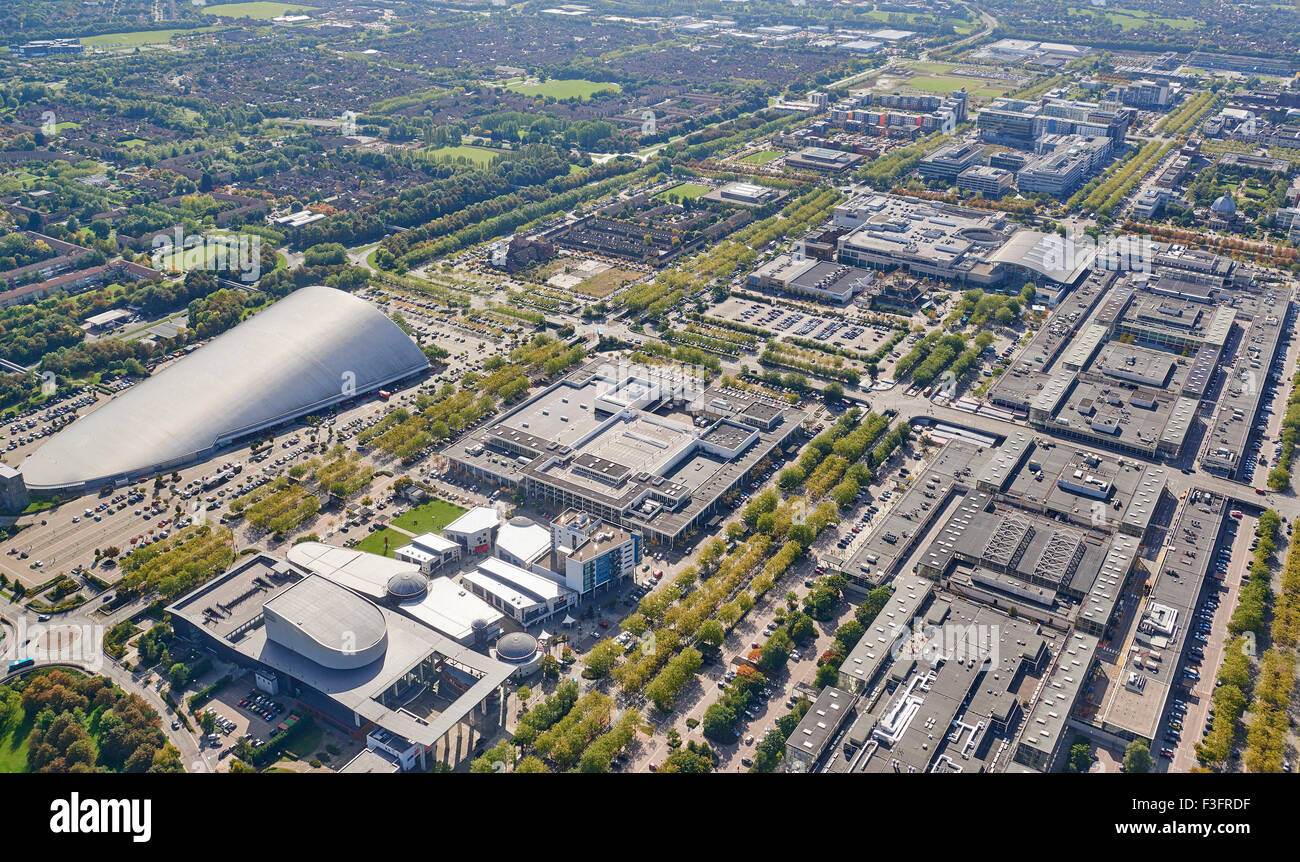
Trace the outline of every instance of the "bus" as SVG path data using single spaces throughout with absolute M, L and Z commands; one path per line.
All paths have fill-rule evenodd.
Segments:
M 34 658 L 30 657 L 10 662 L 8 672 L 12 673 L 25 668 L 33 666 L 35 662 Z

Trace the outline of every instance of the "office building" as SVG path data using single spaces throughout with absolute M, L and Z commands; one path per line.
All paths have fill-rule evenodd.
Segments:
M 922 159 L 917 167 L 917 172 L 926 179 L 956 180 L 960 173 L 978 164 L 982 157 L 983 147 L 972 143 L 959 143 L 940 148 Z
M 618 527 L 607 524 L 594 515 L 575 509 L 568 509 L 551 523 L 551 569 L 561 576 L 566 586 L 581 596 L 585 596 L 600 588 L 612 586 L 620 580 L 633 577 L 642 552 L 640 536 Z
M 995 200 L 999 199 L 1012 189 L 1015 176 L 1011 171 L 995 167 L 976 165 L 963 170 L 958 176 L 956 182 L 960 190 L 978 193 L 986 198 Z
M 1118 98 L 1123 105 L 1145 110 L 1162 110 L 1169 107 L 1172 99 L 1172 92 L 1168 81 L 1160 81 L 1144 78 L 1129 83 L 1118 88 Z

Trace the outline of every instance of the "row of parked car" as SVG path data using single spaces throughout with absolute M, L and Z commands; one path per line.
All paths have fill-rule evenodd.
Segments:
M 253 691 L 248 696 L 240 700 L 238 704 L 239 708 L 243 709 L 269 722 L 283 712 L 283 705 Z

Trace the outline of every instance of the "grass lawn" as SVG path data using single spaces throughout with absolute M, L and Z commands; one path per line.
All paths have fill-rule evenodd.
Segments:
M 613 82 L 595 82 L 583 79 L 549 80 L 542 82 L 531 80 L 527 81 L 516 79 L 505 84 L 506 90 L 525 95 L 534 95 L 562 100 L 576 97 L 586 101 L 595 93 L 608 90 L 621 91 L 621 86 Z
M 305 761 L 310 760 L 320 747 L 323 740 L 323 730 L 313 722 L 312 726 L 301 732 L 300 736 L 292 742 L 290 746 L 286 749 L 286 753 L 291 753 L 299 759 Z
M 965 87 L 971 99 L 978 102 L 990 101 L 1004 94 L 1014 87 L 1010 84 L 1000 85 L 962 76 L 930 73 L 924 73 L 908 78 L 890 76 L 874 88 L 879 91 L 915 90 L 935 94 L 949 94 Z
M 605 297 L 629 282 L 641 277 L 642 273 L 631 270 L 615 267 L 591 277 L 572 288 L 573 292 L 579 293 L 598 299 Z
M 1070 11 L 1088 15 L 1095 18 L 1102 18 L 1119 27 L 1125 32 L 1131 32 L 1152 25 L 1160 25 L 1177 30 L 1192 30 L 1200 27 L 1201 23 L 1189 17 L 1161 17 L 1144 10 L 1121 8 L 1101 10 L 1091 8 L 1071 7 Z
M 739 162 L 747 164 L 762 165 L 767 164 L 784 154 L 780 151 L 770 150 L 761 150 L 749 154 L 738 160 Z
M 666 200 L 674 198 L 685 199 L 695 199 L 713 190 L 711 186 L 692 183 L 681 183 L 656 195 L 657 199 Z
M 962 34 L 975 30 L 975 22 L 965 20 L 957 16 L 943 16 L 933 13 L 902 13 L 880 10 L 874 10 L 867 13 L 867 17 L 891 27 L 895 26 L 890 19 L 897 20 L 897 16 L 902 15 L 905 20 L 906 24 L 914 24 L 919 18 L 947 20 L 952 21 L 955 31 Z
M 199 260 L 200 254 L 198 249 L 182 249 L 168 253 L 160 253 L 153 258 L 154 266 L 164 271 L 172 269 L 185 273 L 190 269 L 217 269 L 218 251 L 216 244 L 206 244 L 203 250 L 203 262 Z M 241 254 L 233 244 L 226 251 L 226 266 L 234 265 Z
M 237 18 L 248 18 L 260 20 L 267 20 L 292 13 L 315 11 L 318 7 L 309 6 L 300 4 L 277 2 L 262 2 L 248 2 L 223 4 L 205 7 L 202 11 L 206 14 L 222 17 Z
M 194 35 L 213 31 L 216 27 L 202 27 L 190 29 L 175 29 L 138 31 L 82 37 L 80 40 L 83 46 L 108 50 L 119 49 L 129 49 L 146 45 L 167 44 L 174 35 Z
M 389 527 L 370 534 L 364 539 L 356 544 L 354 549 L 382 556 L 392 557 L 394 549 L 408 545 L 412 539 L 408 536 Z M 385 553 L 384 541 L 386 537 L 388 541 L 388 549 Z
M 445 526 L 455 520 L 468 510 L 444 500 L 432 500 L 393 519 L 393 525 L 416 535 L 428 532 L 440 533 Z
M 21 724 L 0 736 L 0 773 L 26 773 L 28 750 L 27 738 L 35 722 L 35 713 L 26 716 Z
M 454 161 L 460 158 L 468 159 L 477 167 L 488 167 L 494 159 L 503 154 L 502 151 L 466 145 L 435 148 L 425 148 L 420 151 L 423 155 L 439 160 L 449 160 Z

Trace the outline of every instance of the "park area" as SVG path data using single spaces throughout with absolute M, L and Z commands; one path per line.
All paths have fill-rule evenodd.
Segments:
M 220 4 L 204 7 L 205 14 L 229 18 L 246 18 L 260 20 L 267 20 L 287 15 L 315 11 L 317 7 L 300 4 L 277 2 L 264 2 L 260 0 L 257 2 L 251 2 Z
M 667 201 L 694 200 L 711 191 L 713 187 L 695 183 L 681 183 L 657 194 L 656 198 Z
M 427 533 L 440 533 L 449 524 L 465 513 L 466 509 L 442 500 L 433 500 L 394 518 L 391 526 L 379 528 L 353 546 L 358 550 L 378 555 L 392 557 L 395 549 L 409 544 L 412 537 Z
M 612 82 L 596 82 L 583 79 L 557 79 L 542 81 L 534 79 L 513 79 L 505 84 L 506 89 L 519 94 L 561 100 L 576 98 L 585 101 L 596 93 L 609 90 L 617 92 L 621 90 L 620 84 Z
M 441 500 L 435 500 L 408 511 L 392 520 L 392 525 L 416 535 L 429 532 L 440 533 L 445 526 L 464 514 L 467 510 L 454 504 Z
M 85 48 L 108 50 L 124 50 L 151 45 L 164 45 L 170 42 L 173 36 L 191 36 L 210 32 L 216 29 L 215 27 L 198 27 L 200 28 L 138 31 L 81 37 L 80 41 Z
M 1107 20 L 1110 23 L 1121 28 L 1126 33 L 1152 26 L 1160 26 L 1175 30 L 1194 30 L 1202 25 L 1195 19 L 1183 16 L 1177 17 L 1163 17 L 1144 10 L 1124 8 L 1097 9 L 1091 8 L 1073 7 L 1069 11 Z
M 458 145 L 435 148 L 427 148 L 420 151 L 422 155 L 440 162 L 458 162 L 463 159 L 469 161 L 475 168 L 486 168 L 490 166 L 493 160 L 502 155 L 502 151 L 466 145 Z
M 911 75 L 882 74 L 875 79 L 873 89 L 878 92 L 895 92 L 901 90 L 913 90 L 942 95 L 953 93 L 965 87 L 972 100 L 983 103 L 1003 95 L 1014 87 L 1011 83 L 952 73 L 959 67 L 955 64 L 930 61 L 919 61 L 908 64 Z

